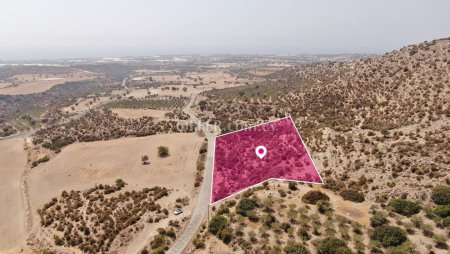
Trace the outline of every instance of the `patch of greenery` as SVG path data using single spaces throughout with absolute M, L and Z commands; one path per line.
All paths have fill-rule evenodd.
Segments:
M 215 235 L 216 235 L 222 230 L 230 225 L 230 224 L 227 218 L 221 215 L 215 215 L 210 221 L 208 227 L 208 231 Z
M 297 243 L 293 241 L 289 241 L 283 249 L 286 254 L 308 254 L 310 253 L 304 245 L 300 243 Z
M 450 205 L 441 205 L 443 206 L 438 206 L 434 209 L 434 213 L 440 217 L 442 218 L 446 218 L 450 216 Z
M 418 204 L 411 201 L 406 200 L 402 199 L 393 199 L 388 203 L 388 207 L 389 207 L 395 212 L 402 215 L 409 217 L 420 212 L 421 208 Z
M 345 242 L 337 238 L 333 237 L 328 237 L 319 242 L 317 246 L 317 248 L 318 254 L 351 254 L 352 252 Z
M 312 190 L 308 192 L 300 199 L 305 203 L 312 204 L 316 204 L 317 202 L 321 200 L 324 201 L 329 201 L 330 199 L 326 194 L 320 191 L 319 191 Z
M 434 203 L 438 205 L 450 205 L 450 186 L 445 186 L 441 185 L 433 188 L 432 192 L 431 197 Z
M 346 189 L 348 190 L 343 190 L 340 194 L 341 198 L 342 196 L 344 200 L 348 200 L 359 203 L 365 201 L 365 198 L 363 193 L 356 191 L 358 190 Z
M 158 156 L 162 158 L 164 158 L 168 156 L 169 156 L 169 148 L 164 146 L 159 146 L 158 149 Z
M 251 211 L 258 207 L 256 200 L 249 198 L 242 198 L 239 202 L 236 208 L 236 213 L 247 217 Z
M 376 227 L 372 233 L 371 235 L 371 239 L 378 241 L 385 247 L 397 246 L 401 244 L 407 240 L 407 233 L 402 229 L 398 227 L 386 225 L 381 225 L 383 226 Z
M 374 227 L 382 226 L 383 225 L 388 224 L 389 221 L 388 220 L 386 217 L 386 215 L 380 212 L 375 212 L 371 218 L 370 221 L 371 226 Z

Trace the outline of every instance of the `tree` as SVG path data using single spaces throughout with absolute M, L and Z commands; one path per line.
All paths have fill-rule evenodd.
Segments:
M 371 239 L 379 241 L 385 247 L 397 246 L 401 244 L 407 240 L 406 232 L 402 229 L 394 226 L 385 225 L 381 225 L 383 226 L 376 227 L 372 233 L 371 235 Z
M 341 240 L 334 237 L 328 237 L 319 242 L 318 247 L 317 245 L 318 254 L 349 254 L 353 253 L 351 251 L 344 241 Z
M 141 160 L 143 165 L 147 165 L 148 163 L 149 157 L 147 155 L 143 155 L 142 157 L 141 155 Z
M 309 252 L 303 244 L 297 243 L 293 241 L 289 241 L 283 249 L 286 254 L 309 254 Z
M 249 212 L 258 207 L 256 200 L 249 198 L 242 198 L 239 202 L 236 208 L 236 213 L 241 215 L 247 217 Z
M 210 232 L 215 235 L 217 235 L 219 231 L 229 226 L 230 223 L 229 222 L 227 218 L 221 215 L 215 215 L 211 220 L 208 227 L 209 232 Z
M 402 215 L 409 217 L 420 212 L 421 207 L 417 204 L 411 201 L 406 200 L 402 199 L 393 199 L 388 203 L 388 207 L 389 207 L 395 212 Z
M 317 191 L 313 190 L 308 192 L 300 199 L 304 202 L 310 204 L 315 204 L 320 200 L 322 200 L 329 201 L 330 199 L 327 195 L 320 191 Z
M 450 205 L 450 186 L 445 186 L 441 185 L 433 188 L 432 192 L 431 197 L 434 203 L 438 205 Z
M 349 200 L 354 202 L 358 202 L 358 203 L 366 201 L 365 200 L 365 198 L 363 194 L 362 193 L 355 190 L 349 189 L 345 190 L 343 190 L 340 194 L 340 196 L 342 196 L 344 200 Z
M 159 146 L 158 149 L 158 156 L 162 158 L 169 156 L 169 151 L 168 147 L 163 146 Z

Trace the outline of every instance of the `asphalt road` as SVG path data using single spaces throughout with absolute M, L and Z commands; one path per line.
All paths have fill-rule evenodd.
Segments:
M 205 134 L 208 141 L 208 150 L 207 159 L 205 164 L 204 177 L 200 190 L 195 208 L 187 225 L 170 249 L 166 252 L 169 254 L 179 254 L 184 252 L 186 248 L 196 235 L 200 227 L 207 212 L 210 201 L 211 192 L 213 159 L 214 153 L 214 135 L 207 129 L 205 124 L 203 124 L 202 129 Z M 190 110 L 191 107 L 197 95 L 198 94 L 193 94 L 189 102 L 183 110 L 185 113 L 189 114 L 192 120 L 197 123 L 200 121 Z

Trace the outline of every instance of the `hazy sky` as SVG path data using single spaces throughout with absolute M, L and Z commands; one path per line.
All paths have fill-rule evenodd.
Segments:
M 164 54 L 256 53 L 382 53 L 410 44 L 450 36 L 450 0 L 418 1 L 412 0 L 340 0 L 314 1 L 288 0 L 163 0 L 159 1 L 141 0 L 70 0 L 0 0 L 0 60 L 53 58 L 124 56 L 138 56 Z

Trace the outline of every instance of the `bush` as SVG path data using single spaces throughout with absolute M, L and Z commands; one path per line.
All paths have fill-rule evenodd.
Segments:
M 286 254 L 309 254 L 309 252 L 305 246 L 299 243 L 293 242 L 294 241 L 289 241 L 283 249 Z
M 194 240 L 193 243 L 196 249 L 204 249 L 206 247 L 205 242 L 206 241 L 202 238 L 197 236 Z
M 372 227 L 376 227 L 384 225 L 388 223 L 388 221 L 386 217 L 383 213 L 377 212 L 371 217 L 370 222 L 370 223 Z
M 327 195 L 322 192 L 313 190 L 308 192 L 300 199 L 305 203 L 312 204 L 316 204 L 317 202 L 321 200 L 325 201 L 329 201 L 330 199 Z
M 158 149 L 158 156 L 162 158 L 169 156 L 169 149 L 167 147 L 163 146 L 159 146 Z
M 318 254 L 348 254 L 352 253 L 351 251 L 344 241 L 341 240 L 334 237 L 328 237 L 319 242 L 317 246 Z
M 400 228 L 393 226 L 385 225 L 381 225 L 383 226 L 376 227 L 372 233 L 371 235 L 371 239 L 379 241 L 385 247 L 397 246 L 401 244 L 407 240 L 406 232 Z
M 365 198 L 363 194 L 355 190 L 347 189 L 348 190 L 343 190 L 340 194 L 341 198 L 342 196 L 344 200 L 349 200 L 355 202 L 359 202 L 357 203 L 364 202 L 365 200 Z
M 434 203 L 438 205 L 450 205 L 450 186 L 446 186 L 440 185 L 442 186 L 437 186 L 433 188 L 431 197 Z
M 298 189 L 297 186 L 297 182 L 289 182 L 288 185 L 289 189 L 293 191 L 297 190 Z
M 450 227 L 450 216 L 445 218 L 442 220 L 442 223 L 445 228 L 446 227 Z
M 225 228 L 229 226 L 229 223 L 227 218 L 221 215 L 215 215 L 211 220 L 208 227 L 209 232 L 210 232 L 215 235 L 217 235 L 218 232 Z
M 409 217 L 420 212 L 421 207 L 417 204 L 413 202 L 407 200 L 399 199 L 392 199 L 388 204 L 388 206 L 392 208 L 393 211 L 399 214 Z
M 440 217 L 443 218 L 449 217 L 450 215 L 450 205 L 441 205 L 443 206 L 438 206 L 434 209 L 434 213 Z
M 242 198 L 238 204 L 236 208 L 236 213 L 241 215 L 244 216 L 248 216 L 248 213 L 258 207 L 256 200 L 249 198 Z
M 333 210 L 331 206 L 331 203 L 329 201 L 325 201 L 321 200 L 316 203 L 316 204 L 318 208 L 318 211 L 323 214 L 329 211 L 332 211 Z

